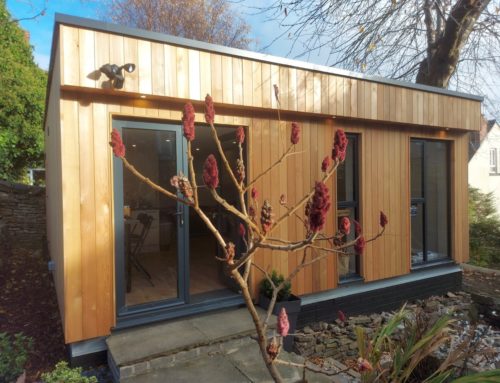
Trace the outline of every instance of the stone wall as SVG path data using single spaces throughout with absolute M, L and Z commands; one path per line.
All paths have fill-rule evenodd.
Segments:
M 35 251 L 41 251 L 45 250 L 46 232 L 45 193 L 45 188 L 41 187 L 10 183 L 5 181 L 0 181 L 0 254 L 8 254 L 19 249 Z

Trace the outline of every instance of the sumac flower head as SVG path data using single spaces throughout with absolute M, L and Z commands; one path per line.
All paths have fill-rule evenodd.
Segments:
M 240 237 L 244 238 L 246 234 L 246 230 L 244 225 L 245 224 L 241 223 L 239 225 L 239 233 Z
M 111 133 L 111 139 L 110 143 L 109 143 L 112 148 L 113 152 L 115 156 L 121 158 L 125 156 L 126 150 L 122 140 L 120 134 L 116 128 L 114 128 Z
M 236 131 L 236 140 L 239 144 L 243 144 L 245 139 L 245 131 L 243 126 L 239 126 Z
M 355 237 L 357 237 L 361 235 L 362 231 L 361 225 L 360 225 L 358 221 L 354 220 L 355 232 Z
M 354 249 L 356 253 L 362 255 L 364 251 L 366 243 L 364 238 L 363 236 L 359 236 L 354 245 Z
M 300 139 L 300 127 L 296 122 L 292 122 L 291 127 L 291 143 L 294 145 L 298 144 L 298 143 Z
M 193 192 L 192 187 L 188 178 L 181 172 L 179 173 L 181 174 L 173 176 L 170 180 L 171 185 L 177 189 L 188 201 L 193 202 Z
M 331 157 L 327 156 L 323 159 L 321 166 L 322 173 L 323 172 L 327 172 L 328 168 L 329 168 L 331 163 L 330 158 Z
M 234 243 L 230 242 L 229 241 L 226 245 L 225 251 L 226 253 L 226 260 L 229 265 L 233 265 L 234 263 L 235 251 L 235 247 Z
M 308 210 L 306 206 L 306 213 L 308 213 L 308 223 L 310 231 L 314 233 L 318 232 L 323 229 L 324 225 L 326 221 L 326 216 L 329 209 L 331 205 L 330 201 L 329 190 L 323 182 L 317 181 L 315 185 L 315 189 L 314 192 L 309 209 Z
M 207 94 L 205 98 L 205 119 L 207 123 L 212 124 L 214 123 L 215 113 L 215 111 L 212 97 L 208 94 Z
M 273 218 L 272 207 L 267 199 L 265 200 L 262 206 L 261 211 L 261 217 L 260 219 L 262 228 L 264 233 L 267 234 L 270 230 L 272 226 L 273 222 L 272 216 Z
M 266 348 L 266 351 L 270 359 L 273 360 L 278 356 L 280 347 L 278 343 L 274 337 L 273 338 Z
M 194 140 L 195 136 L 195 128 L 194 124 L 195 120 L 195 113 L 193 105 L 189 102 L 184 105 L 182 120 L 183 126 L 183 133 L 186 139 L 190 141 Z
M 203 179 L 207 187 L 213 189 L 217 188 L 219 183 L 219 179 L 218 168 L 216 159 L 214 155 L 210 154 L 205 161 L 204 165 L 203 174 Z
M 383 229 L 388 224 L 388 220 L 386 215 L 385 215 L 383 211 L 380 211 L 380 225 Z
M 348 217 L 342 217 L 341 221 L 340 222 L 339 229 L 344 235 L 348 235 L 350 233 L 350 229 L 351 223 Z
M 343 321 L 341 322 L 346 322 L 347 319 L 345 314 L 342 312 L 344 311 L 338 310 L 338 316 L 339 320 Z
M 333 147 L 332 154 L 332 158 L 334 161 L 338 161 L 342 162 L 345 159 L 348 142 L 347 136 L 346 136 L 344 131 L 342 129 L 338 129 L 335 134 L 334 142 Z
M 286 310 L 283 306 L 279 313 L 277 321 L 277 328 L 278 332 L 282 337 L 286 337 L 288 334 L 289 328 L 290 326 Z
M 245 177 L 245 166 L 243 160 L 242 161 L 239 157 L 237 160 L 236 171 L 237 180 L 241 183 L 244 181 Z
M 257 187 L 252 187 L 251 192 L 251 197 L 254 201 L 255 200 L 257 199 L 259 194 L 257 189 L 255 188 Z
M 373 370 L 373 367 L 369 361 L 365 359 L 360 357 L 359 359 L 358 357 L 358 371 L 361 372 L 368 372 Z

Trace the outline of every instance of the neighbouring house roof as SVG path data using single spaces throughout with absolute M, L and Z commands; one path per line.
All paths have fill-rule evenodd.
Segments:
M 497 122 L 493 119 L 491 120 L 487 120 L 483 118 L 483 122 L 479 131 L 470 132 L 469 145 L 469 161 L 471 160 L 490 131 Z

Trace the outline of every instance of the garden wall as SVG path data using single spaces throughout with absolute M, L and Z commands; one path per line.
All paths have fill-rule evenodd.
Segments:
M 4 181 L 0 181 L 0 255 L 4 255 L 19 249 L 32 250 L 44 250 L 46 238 L 45 192 L 44 187 L 15 184 Z

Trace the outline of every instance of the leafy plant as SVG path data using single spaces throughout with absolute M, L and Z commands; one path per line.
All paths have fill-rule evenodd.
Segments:
M 13 336 L 7 333 L 0 333 L 0 383 L 9 383 L 14 380 L 23 373 L 25 365 L 28 360 L 29 353 L 32 349 L 33 344 L 33 340 L 29 337 L 24 336 L 22 333 L 18 333 Z
M 427 315 L 423 310 L 419 310 L 413 315 L 403 308 L 397 313 L 369 339 L 363 328 L 357 327 L 356 331 L 360 361 L 364 368 L 361 372 L 363 383 L 381 382 L 400 383 L 410 382 L 431 383 L 445 383 L 456 374 L 457 361 L 461 360 L 468 351 L 465 343 L 460 345 L 450 353 L 444 361 L 439 361 L 432 355 L 438 348 L 449 340 L 448 329 L 453 320 L 445 315 L 434 322 L 430 321 Z M 491 382 L 498 382 L 500 377 L 500 370 L 495 370 L 484 373 L 472 375 L 454 380 L 455 383 Z
M 55 369 L 51 372 L 42 374 L 42 381 L 45 383 L 97 383 L 97 378 L 93 376 L 89 377 L 82 376 L 82 368 L 79 367 L 75 368 L 70 368 L 66 361 L 61 361 L 56 364 Z
M 260 284 L 260 292 L 265 296 L 271 300 L 273 292 L 273 287 L 268 279 L 264 278 Z M 278 293 L 277 297 L 277 301 L 284 301 L 288 300 L 291 294 L 291 281 L 287 281 L 282 289 Z M 281 274 L 278 275 L 277 270 L 273 270 L 270 277 L 276 287 L 283 282 L 286 278 Z
M 500 247 L 500 220 L 496 212 L 492 193 L 481 193 L 478 189 L 469 187 L 469 210 L 470 232 L 470 263 L 480 266 L 500 268 L 500 254 L 498 250 Z

